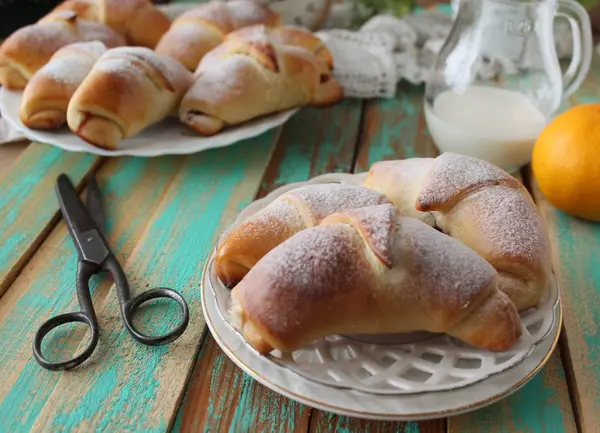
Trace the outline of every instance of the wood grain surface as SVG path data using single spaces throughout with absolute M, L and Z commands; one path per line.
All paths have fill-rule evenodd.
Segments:
M 31 345 L 34 334 L 43 321 L 54 315 L 76 310 L 75 277 L 77 254 L 64 223 L 62 221 L 51 233 L 0 301 L 0 378 L 0 417 L 7 432 L 30 431 L 62 376 L 73 378 L 71 373 L 48 372 L 40 367 L 32 357 Z M 104 196 L 104 205 L 107 217 L 109 241 L 119 260 L 123 262 L 128 258 L 148 223 L 148 218 L 153 212 L 180 165 L 176 159 L 148 159 L 124 158 L 109 160 L 97 174 Z M 51 339 L 51 343 L 58 348 L 51 353 L 58 357 L 72 355 L 84 334 L 79 327 L 77 334 L 72 327 Z M 103 277 L 91 286 L 95 307 L 99 308 L 112 284 Z M 96 391 L 110 387 L 110 382 L 100 386 Z M 105 344 L 105 336 L 102 332 L 100 347 Z M 106 414 L 106 410 L 100 410 L 99 414 Z M 81 410 L 86 410 L 80 400 Z
M 75 185 L 80 186 L 87 175 L 92 172 L 100 160 L 94 156 L 77 153 L 66 153 L 49 145 L 33 144 L 14 163 L 13 168 L 0 178 L 0 232 L 0 298 L 58 220 L 59 209 L 54 192 L 54 182 L 59 173 L 65 173 L 70 176 Z
M 190 306 L 190 324 L 182 337 L 170 345 L 155 347 L 141 345 L 131 338 L 122 325 L 115 289 L 111 288 L 104 302 L 98 308 L 98 318 L 102 332 L 100 344 L 86 367 L 61 375 L 55 389 L 46 402 L 33 427 L 34 431 L 51 431 L 58 430 L 87 432 L 94 429 L 107 428 L 111 431 L 130 431 L 161 432 L 167 430 L 173 421 L 206 328 L 199 302 L 202 267 L 222 224 L 222 216 L 227 209 L 237 209 L 240 202 L 251 199 L 255 195 L 277 135 L 276 131 L 271 131 L 267 135 L 226 148 L 204 152 L 187 157 L 178 171 L 167 167 L 167 173 L 176 173 L 157 209 L 145 217 L 148 224 L 129 257 L 123 264 L 135 293 L 150 287 L 171 287 L 181 292 Z M 177 309 L 159 303 L 145 317 L 148 327 L 161 334 L 174 325 L 179 315 Z M 133 395 L 137 404 L 130 404 Z
M 27 147 L 30 141 L 24 140 L 20 141 L 11 143 L 0 144 L 0 179 L 11 169 L 14 162 Z

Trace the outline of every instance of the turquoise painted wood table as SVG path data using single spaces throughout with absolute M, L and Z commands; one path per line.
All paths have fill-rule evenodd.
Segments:
M 600 433 L 600 226 L 569 217 L 553 209 L 540 194 L 527 168 L 521 174 L 540 207 L 552 239 L 554 267 L 561 286 L 564 303 L 564 326 L 559 346 L 545 367 L 521 391 L 498 403 L 467 415 L 425 422 L 374 422 L 339 416 L 298 404 L 266 389 L 241 372 L 220 350 L 206 329 L 198 301 L 202 266 L 218 235 L 244 205 L 283 184 L 303 180 L 327 172 L 365 171 L 376 160 L 436 155 L 437 151 L 426 129 L 422 111 L 422 88 L 400 85 L 396 99 L 367 101 L 350 100 L 326 109 L 303 109 L 282 127 L 237 145 L 188 156 L 152 158 L 106 158 L 66 152 L 34 142 L 0 176 L 0 432 L 46 431 L 51 432 L 164 432 L 228 431 L 235 432 L 562 432 Z M 66 373 L 42 371 L 31 356 L 31 342 L 38 325 L 49 316 L 74 309 L 75 252 L 59 212 L 53 189 L 57 174 L 67 172 L 83 192 L 90 173 L 95 173 L 105 193 L 111 243 L 130 278 L 134 290 L 144 290 L 147 285 L 170 285 L 184 293 L 191 306 L 191 324 L 182 338 L 168 347 L 148 348 L 133 342 L 121 325 L 116 297 L 110 279 L 94 280 L 93 295 L 102 328 L 100 344 L 92 359 L 83 367 Z M 598 100 L 600 89 L 600 59 L 596 58 L 592 71 L 583 87 L 564 106 Z M 74 351 L 87 335 L 76 327 L 55 340 L 57 355 Z

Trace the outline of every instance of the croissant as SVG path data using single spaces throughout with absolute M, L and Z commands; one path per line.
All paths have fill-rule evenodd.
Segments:
M 297 188 L 285 193 L 235 228 L 220 243 L 215 260 L 217 275 L 222 282 L 231 288 L 238 283 L 255 264 L 267 253 L 281 243 L 301 230 L 318 225 L 323 219 L 334 212 L 386 203 L 390 201 L 383 195 L 363 187 L 334 184 L 320 184 Z
M 232 323 L 242 334 L 245 340 L 263 355 L 274 349 L 284 352 L 292 352 L 315 340 L 329 335 L 402 333 L 418 331 L 445 333 L 476 347 L 491 350 L 506 350 L 521 336 L 522 328 L 517 310 L 508 297 L 497 288 L 497 274 L 491 266 L 471 249 L 414 218 L 401 217 L 394 205 L 384 204 L 334 214 L 324 219 L 321 225 L 298 233 L 264 256 L 232 291 L 230 312 Z
M 22 90 L 34 74 L 45 65 L 60 48 L 73 43 L 98 40 L 110 48 L 125 45 L 124 39 L 112 29 L 101 24 L 84 20 L 78 19 L 75 13 L 66 11 L 55 15 L 51 19 L 24 27 L 11 34 L 0 46 L 0 84 L 10 90 Z
M 219 1 L 214 1 L 204 4 L 186 12 L 174 20 L 170 29 L 161 39 L 155 49 L 159 54 L 171 56 L 192 71 L 196 69 L 204 55 L 222 43 L 226 35 L 236 29 L 255 24 L 263 23 L 269 26 L 281 26 L 281 19 L 278 14 L 256 2 L 245 0 L 234 0 L 226 3 Z
M 107 51 L 98 61 L 72 97 L 67 110 L 67 120 L 69 128 L 79 136 L 91 144 L 106 149 L 116 149 L 122 139 L 134 136 L 147 127 L 171 115 L 176 115 L 180 99 L 193 81 L 192 74 L 176 61 L 170 58 L 159 56 L 150 49 L 141 47 L 122 47 Z
M 324 62 L 329 69 L 333 69 L 334 63 L 333 55 L 325 43 L 311 32 L 303 29 L 292 26 L 269 27 L 263 24 L 248 26 L 232 32 L 225 39 L 225 41 L 246 41 L 255 42 L 270 41 L 274 44 L 297 46 L 302 48 L 308 51 Z
M 36 129 L 51 129 L 58 128 L 66 122 L 66 113 L 69 102 L 73 94 L 91 70 L 96 61 L 106 52 L 107 48 L 101 41 L 91 41 L 71 44 L 59 49 L 45 66 L 35 73 L 25 88 L 21 101 L 20 114 L 21 121 L 28 127 Z
M 172 22 L 148 0 L 66 0 L 59 5 L 40 21 L 50 20 L 58 13 L 65 11 L 75 12 L 80 18 L 105 24 L 113 29 L 126 38 L 127 42 L 132 45 L 154 48 L 164 33 L 165 35 Z
M 343 98 L 343 89 L 333 76 L 327 65 L 313 54 L 297 46 L 279 45 L 266 41 L 249 41 L 234 39 L 225 42 L 207 54 L 201 62 L 195 74 L 195 82 L 183 99 L 180 108 L 180 120 L 201 135 L 214 135 L 228 125 L 236 125 L 264 115 L 309 104 L 316 106 L 322 106 L 337 102 Z
M 445 153 L 434 159 L 429 158 L 376 162 L 371 168 L 363 185 L 386 195 L 400 210 L 404 215 L 416 217 L 455 238 L 474 250 L 495 267 L 499 274 L 498 287 L 508 295 L 520 311 L 536 306 L 544 295 L 551 274 L 548 235 L 538 211 L 530 195 L 522 184 L 503 170 L 485 161 L 451 153 Z

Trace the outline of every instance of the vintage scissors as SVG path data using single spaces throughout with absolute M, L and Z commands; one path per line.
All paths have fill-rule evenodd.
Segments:
M 90 277 L 103 271 L 108 271 L 112 276 L 115 284 L 120 305 L 121 315 L 126 328 L 135 340 L 146 345 L 160 345 L 170 343 L 183 334 L 189 322 L 189 312 L 187 304 L 183 297 L 175 291 L 167 288 L 157 288 L 146 291 L 132 299 L 128 282 L 123 269 L 109 247 L 103 232 L 105 225 L 105 219 L 102 203 L 100 189 L 94 177 L 90 178 L 85 206 L 81 201 L 76 190 L 70 180 L 64 173 L 57 178 L 56 190 L 61 210 L 78 253 L 76 288 L 80 311 L 58 315 L 48 320 L 38 330 L 33 341 L 33 353 L 40 366 L 50 370 L 66 370 L 76 367 L 90 357 L 96 347 L 99 337 L 99 327 L 92 301 L 89 285 Z M 41 347 L 43 339 L 54 329 L 62 325 L 77 322 L 83 323 L 90 327 L 91 339 L 84 351 L 70 360 L 55 362 L 50 361 L 43 356 Z M 138 331 L 133 324 L 134 313 L 144 302 L 159 298 L 168 298 L 174 300 L 181 309 L 182 319 L 171 332 L 158 336 L 148 336 Z

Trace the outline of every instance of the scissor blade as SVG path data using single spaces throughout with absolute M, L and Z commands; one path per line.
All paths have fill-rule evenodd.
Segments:
M 102 202 L 102 196 L 100 188 L 95 177 L 91 176 L 89 180 L 87 188 L 86 203 L 87 209 L 103 236 L 106 236 L 106 219 Z
M 64 173 L 58 177 L 56 187 L 57 195 L 63 216 L 65 219 L 73 240 L 81 258 L 89 257 L 91 253 L 97 256 L 96 251 L 95 242 L 89 242 L 90 234 L 94 230 L 99 232 L 98 227 L 85 206 L 79 197 L 75 188 L 68 177 Z

